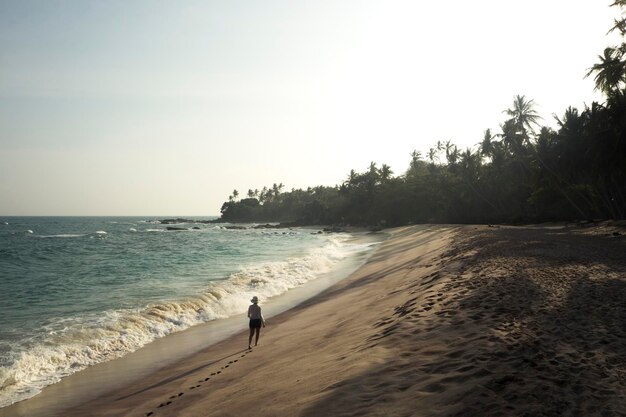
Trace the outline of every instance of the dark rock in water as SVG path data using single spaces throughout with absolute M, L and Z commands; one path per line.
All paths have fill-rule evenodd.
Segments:
M 345 232 L 345 230 L 341 228 L 336 226 L 331 226 L 333 227 L 327 227 L 323 229 L 324 232 L 331 233 L 340 233 Z
M 220 219 L 210 220 L 196 220 L 181 218 L 168 218 L 170 219 L 165 219 L 157 220 L 159 223 L 164 224 L 186 224 L 191 223 L 204 224 L 208 224 L 220 222 Z
M 281 226 L 279 225 L 274 225 L 267 223 L 262 225 L 257 225 L 252 228 L 257 229 L 262 229 L 277 228 Z
M 200 227 L 194 226 L 196 227 L 192 227 L 192 229 L 196 230 L 200 230 Z
M 226 226 L 223 228 L 231 230 L 245 230 L 248 228 L 244 226 Z
M 161 224 L 172 224 L 187 223 L 192 222 L 191 220 L 182 218 L 175 218 L 177 219 L 172 218 L 170 219 L 163 219 L 159 220 Z
M 612 235 L 615 236 L 619 236 L 622 234 L 619 232 L 613 232 Z
M 293 227 L 297 227 L 298 225 L 294 223 L 267 223 L 265 224 L 261 224 L 251 227 L 254 229 L 283 229 L 287 228 L 290 229 Z
M 189 230 L 186 228 L 176 227 L 168 226 L 166 229 L 170 231 L 178 231 Z

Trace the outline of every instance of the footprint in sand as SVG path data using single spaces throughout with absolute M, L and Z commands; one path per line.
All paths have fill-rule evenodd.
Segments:
M 374 326 L 376 328 L 381 327 L 381 326 L 389 324 L 393 320 L 390 318 L 385 318 L 375 323 Z
M 183 396 L 185 393 L 181 392 L 176 395 L 173 395 L 168 398 L 171 400 Z M 161 408 L 166 406 L 172 404 L 172 401 L 168 401 L 160 404 L 156 408 Z M 227 365 L 223 366 L 221 369 L 227 368 L 232 364 L 239 361 L 237 359 L 235 360 L 229 361 Z M 197 384 L 197 385 L 189 387 L 190 390 L 201 387 L 201 384 Z M 205 382 L 210 380 L 210 377 L 207 377 L 202 380 L 197 381 L 199 382 Z M 151 411 L 145 414 L 147 417 L 151 416 L 155 413 Z M 221 371 L 211 373 L 211 376 L 213 376 L 221 373 Z M 239 356 L 242 358 L 246 356 L 246 354 Z
M 435 382 L 428 385 L 422 388 L 423 391 L 431 393 L 440 393 L 444 391 L 446 387 L 441 384 Z

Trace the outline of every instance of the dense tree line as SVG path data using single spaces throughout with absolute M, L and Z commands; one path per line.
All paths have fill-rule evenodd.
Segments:
M 570 106 L 562 115 L 556 116 L 557 130 L 541 125 L 542 120 L 534 109 L 534 102 L 524 96 L 516 96 L 511 107 L 503 112 L 507 116 L 496 133 L 488 129 L 476 149 L 461 150 L 451 142 L 439 142 L 424 155 L 414 150 L 407 171 L 395 177 L 388 165 L 377 166 L 373 161 L 364 173 L 352 170 L 342 184 L 332 187 L 321 186 L 284 192 L 282 183 L 260 190 L 249 190 L 245 198 L 240 199 L 237 190 L 221 208 L 222 221 L 276 221 L 309 224 L 395 225 L 425 222 L 468 223 L 519 222 L 588 219 L 626 219 L 626 18 L 616 19 L 613 29 L 621 35 L 621 44 L 606 48 L 596 64 L 589 69 L 588 76 L 593 76 L 597 89 L 603 92 L 606 100 L 603 104 L 594 102 L 581 111 Z M 613 5 L 623 10 L 626 6 L 626 0 L 617 0 Z

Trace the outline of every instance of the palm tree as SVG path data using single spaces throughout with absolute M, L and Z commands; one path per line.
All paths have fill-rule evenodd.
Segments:
M 351 169 L 349 175 L 348 180 L 348 184 L 350 185 L 354 185 L 356 181 L 357 175 L 356 171 L 353 169 Z
M 595 72 L 594 81 L 597 89 L 608 95 L 623 88 L 626 83 L 626 61 L 623 60 L 624 52 L 617 48 L 606 47 L 603 54 L 598 56 L 600 62 L 592 66 L 587 73 L 586 78 Z
M 615 0 L 610 6 L 622 7 L 626 7 L 626 0 Z
M 388 165 L 384 164 L 383 164 L 379 172 L 381 180 L 384 183 L 388 181 L 393 173 L 391 169 Z
M 274 183 L 272 187 L 271 194 L 274 198 L 278 197 L 284 187 L 283 183 L 279 183 L 279 184 Z
M 494 150 L 494 146 L 493 139 L 496 138 L 492 134 L 490 129 L 486 129 L 484 133 L 483 139 L 480 145 L 480 153 L 484 156 L 488 157 L 492 157 Z
M 534 100 L 527 100 L 525 96 L 516 95 L 514 98 L 513 107 L 504 111 L 508 115 L 515 121 L 515 125 L 525 136 L 528 131 L 533 132 L 533 125 L 539 125 L 538 121 L 542 119 L 535 110 Z
M 468 179 L 473 179 L 477 173 L 477 170 L 480 165 L 480 161 L 477 154 L 472 152 L 471 148 L 466 148 L 466 150 L 460 153 L 460 165 L 465 173 L 469 175 Z
M 543 126 L 541 129 L 537 137 L 536 146 L 536 150 L 538 157 L 542 161 L 547 161 L 550 156 L 549 154 L 554 140 L 555 133 L 548 127 Z
M 430 148 L 427 155 L 428 158 L 432 165 L 433 164 L 434 164 L 435 159 L 439 160 L 437 154 L 438 150 L 434 148 Z
M 568 134 L 579 133 L 582 129 L 584 122 L 583 118 L 580 116 L 577 108 L 570 106 L 566 110 L 563 117 L 559 118 L 557 115 L 553 115 L 560 129 L 560 134 L 566 133 Z
M 559 172 L 558 166 L 552 167 L 548 162 L 550 148 L 554 137 L 560 138 L 565 151 L 577 149 L 574 154 L 583 151 L 576 143 L 584 126 L 584 120 L 579 115 L 577 109 L 570 106 L 567 109 L 562 119 L 556 116 L 554 116 L 560 128 L 557 137 L 549 128 L 543 127 L 538 137 L 536 146 L 530 148 L 540 166 L 543 167 L 543 172 L 540 176 L 545 179 L 547 184 L 562 195 L 571 207 L 582 217 L 586 217 L 585 212 L 574 197 L 578 195 L 578 200 L 586 201 L 587 205 L 591 206 L 589 199 L 568 179 L 568 173 L 582 168 L 573 166 L 560 169 L 563 173 Z M 558 156 L 555 162 L 574 161 L 574 155 L 568 155 L 562 150 L 557 152 Z
M 379 179 L 379 172 L 376 166 L 376 163 L 372 161 L 369 166 L 367 174 L 367 183 L 368 191 L 372 192 L 374 188 Z
M 621 15 L 622 17 L 618 19 L 614 19 L 614 26 L 610 29 L 608 33 L 615 32 L 613 31 L 618 31 L 622 37 L 622 38 L 626 37 L 626 19 L 624 11 L 621 11 Z M 615 0 L 611 6 L 622 8 L 626 7 L 626 0 Z M 626 43 L 622 41 L 622 44 L 617 47 L 622 53 L 626 53 Z
M 474 153 L 471 148 L 468 148 L 463 152 L 456 151 L 459 157 L 459 166 L 461 169 L 460 177 L 469 188 L 471 192 L 493 208 L 494 211 L 499 212 L 499 208 L 481 191 L 479 186 L 481 165 L 481 158 L 479 152 Z
M 420 164 L 421 153 L 419 151 L 415 150 L 410 154 L 411 156 L 411 160 L 409 166 L 409 167 L 406 172 L 407 177 L 415 178 L 417 176 Z
M 266 186 L 264 186 L 261 191 L 259 196 L 259 200 L 262 204 L 263 203 L 268 199 L 268 190 Z
M 452 142 L 448 140 L 445 144 L 445 148 L 446 158 L 448 162 L 448 163 L 452 165 L 456 163 L 459 157 L 459 151 L 456 145 L 452 144 Z
M 513 119 L 509 119 L 500 125 L 502 133 L 498 135 L 502 138 L 502 141 L 507 151 L 516 156 L 520 156 L 522 153 L 524 138 L 522 134 L 518 129 L 517 122 Z

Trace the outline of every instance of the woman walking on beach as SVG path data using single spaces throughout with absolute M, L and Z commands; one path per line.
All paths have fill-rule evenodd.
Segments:
M 258 297 L 254 296 L 251 300 L 253 304 L 249 306 L 248 312 L 250 332 L 249 339 L 249 344 L 248 349 L 251 349 L 251 343 L 253 335 L 256 333 L 255 346 L 257 346 L 259 338 L 261 326 L 265 327 L 265 321 L 263 317 L 261 312 L 261 308 L 258 304 Z

